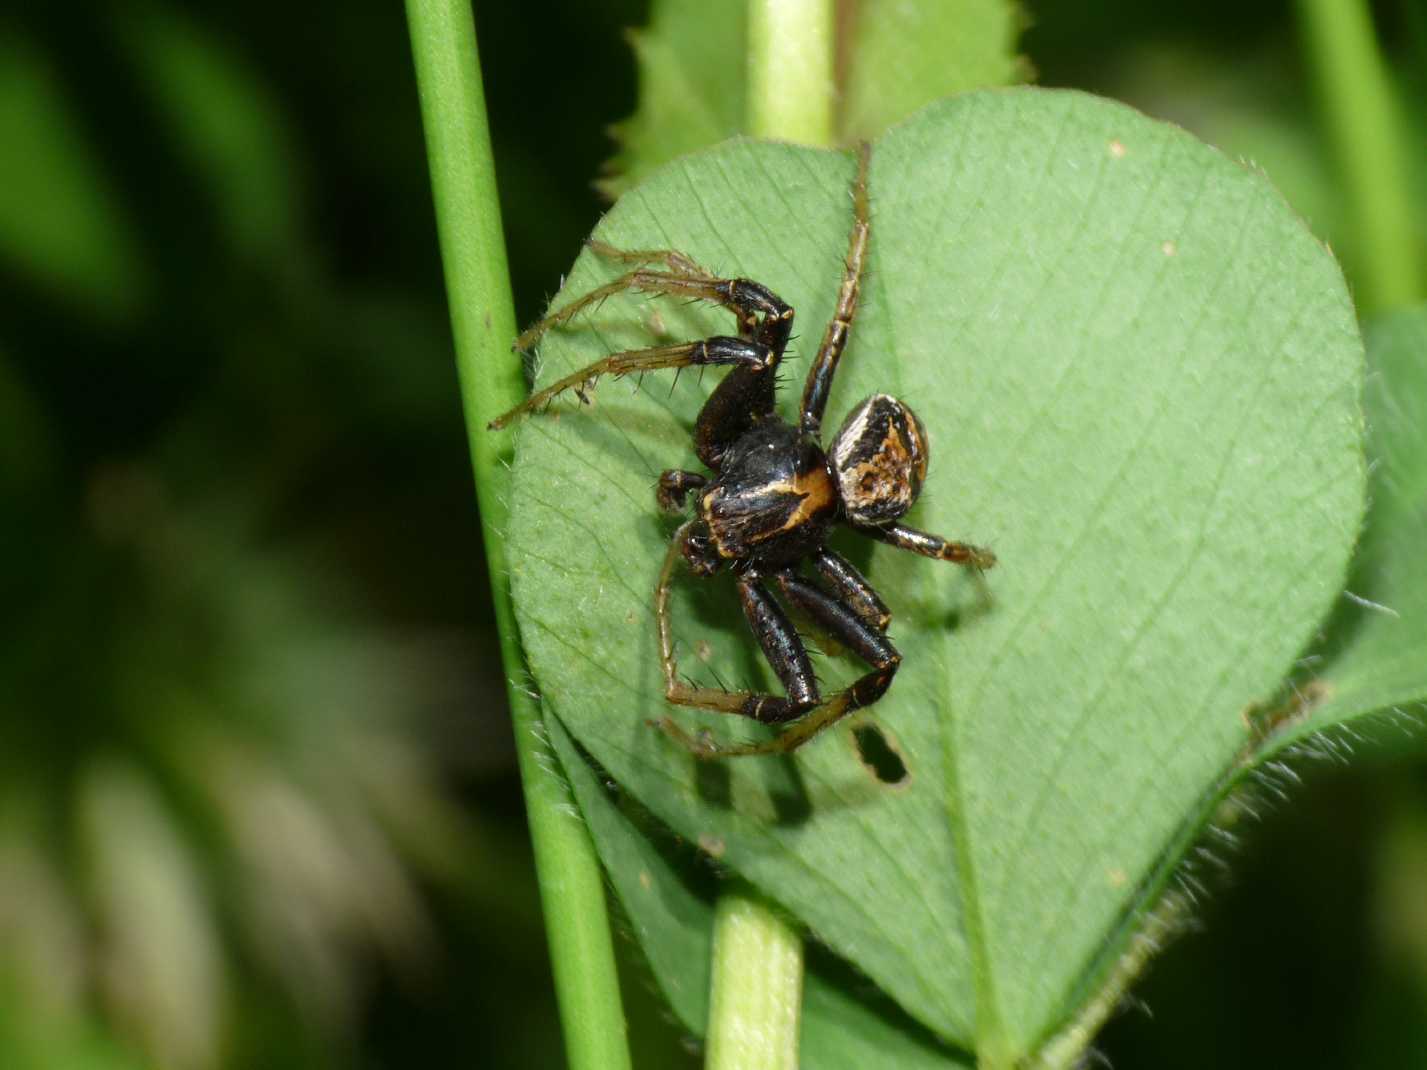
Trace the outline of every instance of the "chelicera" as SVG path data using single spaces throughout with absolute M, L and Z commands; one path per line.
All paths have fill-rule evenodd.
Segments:
M 737 319 L 738 334 L 612 354 L 534 393 L 526 402 L 490 423 L 492 430 L 548 405 L 557 395 L 573 389 L 583 401 L 598 377 L 716 364 L 732 368 L 703 405 L 694 428 L 695 453 L 712 474 L 670 469 L 659 478 L 656 497 L 663 510 L 680 513 L 693 496 L 692 516 L 675 531 L 659 576 L 654 600 L 666 699 L 675 704 L 734 714 L 786 728 L 766 742 L 725 746 L 687 732 L 666 716 L 657 725 L 700 758 L 792 751 L 846 714 L 875 702 L 888 691 L 902 658 L 886 634 L 892 615 L 878 593 L 850 562 L 826 545 L 835 525 L 930 558 L 986 569 L 996 562 L 991 551 L 910 528 L 898 521 L 914 505 L 926 477 L 929 447 L 926 429 L 906 404 L 887 394 L 873 394 L 855 407 L 825 449 L 821 442 L 822 419 L 835 373 L 854 322 L 870 234 L 867 182 L 869 151 L 864 145 L 852 191 L 853 218 L 845 266 L 834 312 L 806 379 L 797 425 L 788 424 L 775 410 L 776 374 L 793 330 L 794 310 L 766 286 L 745 278 L 718 278 L 676 250 L 626 251 L 591 241 L 592 249 L 606 258 L 637 266 L 537 322 L 517 339 L 513 348 L 526 351 L 547 331 L 618 291 L 635 291 L 710 301 L 729 309 Z M 678 674 L 669 609 L 670 586 L 681 557 L 698 577 L 731 571 L 749 625 L 786 694 L 701 688 L 685 682 Z M 778 596 L 868 663 L 871 670 L 832 696 L 822 696 L 806 648 Z

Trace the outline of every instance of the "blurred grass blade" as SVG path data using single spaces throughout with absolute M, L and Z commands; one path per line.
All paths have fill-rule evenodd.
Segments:
M 113 1017 L 164 1067 L 204 1069 L 217 1065 L 226 982 L 213 908 L 189 848 L 155 786 L 141 770 L 114 760 L 99 760 L 85 775 L 77 798 L 84 855 L 90 862 L 100 932 L 99 981 Z
M 299 247 L 300 188 L 283 114 L 256 73 L 243 67 L 235 52 L 187 12 L 160 5 L 138 4 L 116 23 L 136 76 L 144 81 L 179 153 L 190 160 L 214 198 L 218 218 L 236 252 L 248 256 L 261 255 L 273 260 L 292 257 Z
M 1309 57 L 1318 83 L 1320 102 L 1361 242 L 1363 257 L 1359 300 L 1367 313 L 1414 302 L 1425 297 L 1420 249 L 1422 206 L 1414 203 L 1408 179 L 1410 163 L 1406 128 L 1374 30 L 1370 5 L 1364 0 L 1297 0 Z M 1420 144 L 1415 163 L 1421 164 Z
M 137 314 L 151 285 L 150 270 L 116 191 L 101 167 L 46 55 L 25 34 L 11 31 L 0 37 L 0 145 L 4 145 L 4 195 L 0 197 L 0 256 L 14 264 L 24 277 L 69 302 L 106 317 L 127 318 Z
M 151 1070 L 155 1064 L 136 1055 L 90 1017 L 76 1012 L 58 1010 L 33 999 L 34 991 L 19 983 L 0 970 L 0 1064 L 8 1070 Z

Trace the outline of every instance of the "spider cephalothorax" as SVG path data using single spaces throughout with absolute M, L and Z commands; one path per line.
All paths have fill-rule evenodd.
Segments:
M 867 191 L 868 151 L 862 149 L 854 188 L 854 219 L 836 307 L 807 378 L 797 425 L 786 423 L 775 411 L 776 371 L 790 338 L 795 311 L 770 290 L 752 280 L 719 278 L 675 251 L 624 251 L 591 241 L 599 254 L 639 266 L 546 317 L 516 340 L 516 348 L 528 348 L 546 331 L 615 292 L 632 290 L 714 301 L 733 312 L 739 334 L 613 354 L 533 394 L 525 403 L 491 423 L 493 428 L 542 407 L 567 389 L 583 394 L 601 375 L 718 364 L 732 368 L 701 409 L 694 428 L 695 452 L 713 474 L 669 469 L 660 477 L 656 498 L 665 511 L 680 512 L 692 501 L 693 515 L 675 532 L 656 587 L 655 605 L 666 698 L 673 703 L 747 716 L 768 724 L 791 723 L 782 734 L 765 743 L 721 747 L 702 737 L 691 737 L 666 717 L 658 723 L 669 735 L 702 757 L 790 751 L 850 711 L 877 701 L 890 685 L 902 658 L 885 634 L 892 616 L 878 594 L 852 564 L 826 546 L 827 535 L 837 524 L 925 556 L 987 569 L 996 561 L 990 551 L 907 528 L 898 521 L 913 506 L 926 478 L 929 450 L 927 431 L 908 406 L 888 394 L 873 394 L 854 408 L 825 450 L 819 435 L 830 387 L 854 318 L 870 231 Z M 731 569 L 748 623 L 785 690 L 785 695 L 697 688 L 679 679 L 669 618 L 668 590 L 680 558 L 701 577 Z M 774 593 L 872 666 L 870 671 L 833 696 L 822 697 L 801 638 Z M 817 580 L 800 574 L 805 564 Z

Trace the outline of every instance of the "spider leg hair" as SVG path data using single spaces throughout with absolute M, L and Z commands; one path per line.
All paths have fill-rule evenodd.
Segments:
M 815 437 L 819 436 L 822 421 L 835 373 L 849 337 L 858 304 L 870 234 L 870 213 L 867 186 L 870 163 L 870 147 L 865 142 L 859 147 L 857 174 L 852 187 L 854 218 L 844 265 L 843 279 L 833 314 L 806 379 L 800 414 L 800 424 L 803 431 Z
M 490 422 L 487 429 L 499 430 L 514 420 L 547 404 L 564 391 L 573 390 L 585 401 L 585 394 L 601 376 L 610 375 L 617 377 L 651 370 L 712 365 L 728 365 L 745 367 L 755 371 L 765 371 L 775 364 L 776 356 L 765 344 L 740 338 L 715 337 L 710 339 L 615 353 L 593 363 L 532 394 L 525 402 Z

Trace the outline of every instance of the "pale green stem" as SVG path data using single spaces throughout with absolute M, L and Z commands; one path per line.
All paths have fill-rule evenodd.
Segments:
M 834 48 L 835 4 L 830 0 L 749 0 L 748 41 L 748 130 L 755 135 L 818 146 L 834 144 Z
M 1299 12 L 1329 134 L 1345 186 L 1360 247 L 1361 266 L 1357 289 L 1360 309 L 1365 312 L 1415 302 L 1424 294 L 1414 204 L 1409 185 L 1403 121 L 1374 32 L 1367 0 L 1299 0 Z
M 1115 1011 L 1120 1008 L 1129 989 L 1140 977 L 1147 965 L 1183 927 L 1193 908 L 1192 902 L 1180 892 L 1172 890 L 1163 895 L 1153 910 L 1143 918 L 1102 985 L 1077 1012 L 1070 1022 L 1025 1064 L 1029 1070 L 1070 1070 L 1083 1064 L 1085 1053 L 1099 1031 Z
M 706 1070 L 743 1070 L 747 1068 L 796 1069 L 801 1015 L 803 952 L 801 936 L 778 911 L 743 887 L 722 893 L 716 908 L 711 985 L 711 1003 L 706 1052 Z M 833 0 L 749 0 L 748 107 L 747 130 L 757 136 L 828 147 L 835 142 L 833 73 L 835 8 Z
M 507 689 L 569 1066 L 575 1070 L 628 1070 L 630 1062 L 602 876 L 592 843 L 544 739 L 539 706 L 521 685 L 527 674 L 517 639 L 503 540 L 507 521 L 509 435 L 486 431 L 486 422 L 524 399 L 526 388 L 519 360 L 509 349 L 516 331 L 470 0 L 406 0 L 454 339 Z
M 717 902 L 714 924 L 712 983 L 705 1068 L 711 1070 L 796 1070 L 798 1063 L 798 1024 L 802 999 L 803 945 L 800 934 L 780 913 L 748 888 L 726 891 Z

